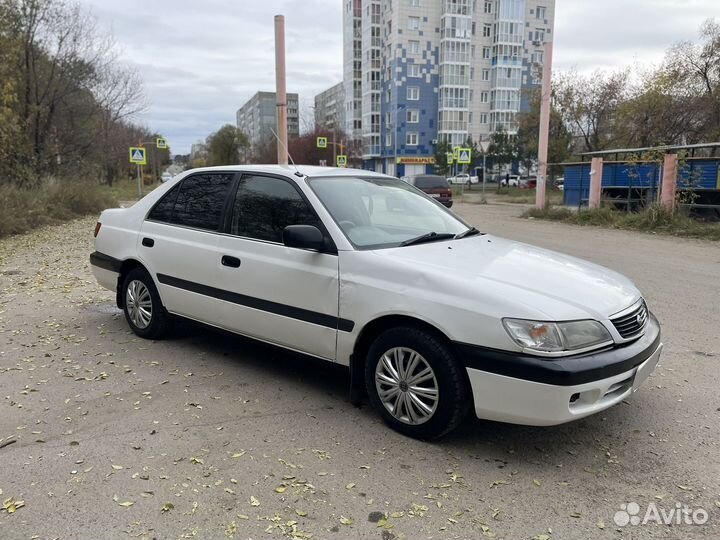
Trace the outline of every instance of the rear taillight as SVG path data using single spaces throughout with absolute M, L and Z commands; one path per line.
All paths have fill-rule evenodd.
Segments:
M 98 221 L 96 224 L 94 232 L 94 237 L 96 238 L 98 235 L 100 231 L 101 227 L 101 222 Z

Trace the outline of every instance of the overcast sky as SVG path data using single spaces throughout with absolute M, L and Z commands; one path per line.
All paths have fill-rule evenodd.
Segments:
M 258 90 L 274 91 L 273 16 L 278 13 L 286 15 L 287 67 L 288 91 L 300 93 L 301 115 L 312 116 L 313 95 L 342 80 L 342 0 L 123 0 L 81 0 L 97 18 L 100 29 L 112 32 L 120 46 L 124 61 L 136 67 L 142 76 L 148 107 L 136 120 L 168 137 L 173 153 L 188 153 L 191 144 L 227 123 L 235 123 L 235 111 Z M 697 38 L 699 26 L 708 17 L 720 17 L 720 0 L 556 0 L 555 70 L 564 70 L 575 67 L 580 71 L 659 63 L 668 47 L 679 40 Z

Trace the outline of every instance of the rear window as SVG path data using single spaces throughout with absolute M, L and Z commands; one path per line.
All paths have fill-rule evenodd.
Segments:
M 413 177 L 411 183 L 415 186 L 421 189 L 447 188 L 449 187 L 446 179 L 440 176 L 428 175 L 419 176 Z

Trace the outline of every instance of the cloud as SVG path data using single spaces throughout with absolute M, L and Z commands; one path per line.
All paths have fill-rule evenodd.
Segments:
M 287 91 L 299 93 L 303 116 L 310 116 L 314 95 L 342 80 L 342 0 L 274 0 L 268 1 L 236 0 L 170 0 L 110 2 L 106 0 L 84 0 L 83 4 L 94 13 L 101 28 L 113 33 L 122 51 L 122 60 L 138 69 L 143 79 L 149 107 L 136 120 L 168 137 L 174 153 L 188 153 L 191 144 L 227 123 L 235 123 L 235 111 L 258 90 L 272 91 L 275 85 L 274 62 L 274 14 L 286 15 Z M 640 63 L 660 62 L 667 47 L 680 40 L 696 38 L 700 23 L 707 17 L 720 16 L 720 1 L 712 0 L 558 0 L 555 37 L 555 69 L 576 67 L 580 70 L 608 69 Z

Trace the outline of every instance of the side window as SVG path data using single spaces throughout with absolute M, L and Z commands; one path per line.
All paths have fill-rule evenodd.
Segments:
M 179 193 L 181 184 L 178 184 L 171 189 L 153 208 L 148 216 L 148 219 L 163 222 L 171 222 L 172 213 L 178 193 Z
M 168 222 L 173 224 L 215 231 L 219 228 L 221 216 L 229 188 L 233 179 L 233 174 L 219 174 L 215 173 L 191 176 L 183 180 L 173 208 L 172 214 Z
M 316 215 L 305 200 L 301 197 L 297 189 L 289 182 L 278 178 L 258 176 L 246 176 L 241 180 L 232 209 L 231 225 L 230 230 L 231 234 L 255 239 L 277 242 L 282 242 L 282 230 L 289 225 L 312 225 L 319 226 L 320 222 Z

